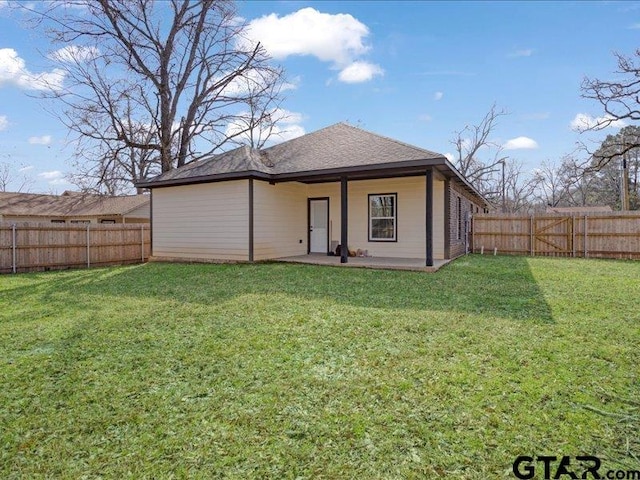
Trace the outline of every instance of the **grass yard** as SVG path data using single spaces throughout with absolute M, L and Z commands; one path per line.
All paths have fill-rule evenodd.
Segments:
M 361 478 L 441 478 L 471 479 L 514 478 L 512 464 L 517 455 L 597 455 L 607 469 L 640 469 L 640 262 L 477 256 L 459 259 L 435 274 L 277 264 L 249 265 L 184 265 L 162 264 L 49 273 L 0 276 L 0 478 Z

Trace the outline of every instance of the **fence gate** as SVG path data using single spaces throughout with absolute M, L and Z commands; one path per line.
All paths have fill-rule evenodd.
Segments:
M 570 256 L 574 254 L 574 226 L 573 217 L 563 217 L 547 218 L 543 217 L 537 218 L 533 217 L 531 230 L 532 240 L 532 254 L 551 256 Z
M 471 251 L 479 253 L 487 251 L 505 254 L 551 256 L 631 259 L 640 259 L 640 212 L 595 212 L 578 215 L 556 214 L 523 215 L 503 214 L 474 214 L 472 218 L 471 240 L 472 244 Z

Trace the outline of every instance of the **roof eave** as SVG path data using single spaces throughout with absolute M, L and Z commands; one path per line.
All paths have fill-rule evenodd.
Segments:
M 260 179 L 268 181 L 272 181 L 272 175 L 262 172 L 254 170 L 249 171 L 235 172 L 180 178 L 155 181 L 153 180 L 135 183 L 136 188 L 156 188 L 172 186 L 178 186 L 194 184 L 209 183 L 221 181 L 235 180 L 250 179 L 248 178 Z
M 120 215 L 126 215 L 131 212 L 147 205 L 148 204 L 150 204 L 150 198 L 148 198 L 144 200 L 146 201 L 140 203 L 140 204 L 130 208 L 122 212 Z
M 480 198 L 487 206 L 489 203 L 444 156 L 432 158 L 345 167 L 270 174 L 254 170 L 239 172 L 234 172 L 156 181 L 152 180 L 135 184 L 139 188 L 156 188 L 217 182 L 222 181 L 247 179 L 252 178 L 277 183 L 281 182 L 298 181 L 309 183 L 335 181 L 342 176 L 351 176 L 355 175 L 361 179 L 382 175 L 401 175 L 418 174 L 420 168 L 437 168 L 446 178 L 455 178 L 468 192 Z

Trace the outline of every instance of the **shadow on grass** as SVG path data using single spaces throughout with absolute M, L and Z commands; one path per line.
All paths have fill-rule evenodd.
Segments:
M 129 297 L 164 300 L 205 305 L 221 303 L 240 296 L 254 294 L 261 295 L 282 294 L 304 300 L 323 299 L 335 303 L 367 308 L 446 311 L 451 313 L 496 316 L 514 320 L 553 323 L 551 310 L 534 278 L 525 257 L 491 257 L 469 256 L 458 259 L 434 274 L 417 272 L 373 270 L 290 264 L 173 264 L 155 263 L 137 266 L 24 275 L 16 287 L 1 289 L 2 281 L 0 277 L 0 290 L 12 303 L 33 299 L 34 289 L 43 303 L 70 294 L 72 299 L 85 294 L 103 296 L 106 302 L 117 302 L 119 298 Z

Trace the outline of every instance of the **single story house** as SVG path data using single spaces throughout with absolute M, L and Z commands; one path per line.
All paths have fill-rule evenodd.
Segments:
M 150 195 L 111 196 L 97 195 L 66 191 L 61 195 L 54 195 L 23 193 L 0 192 L 0 221 L 9 222 L 23 222 L 68 223 L 72 224 L 81 223 L 149 223 L 150 215 Z
M 262 150 L 241 147 L 173 170 L 137 185 L 152 190 L 152 258 L 170 260 L 221 261 L 258 261 L 316 253 L 331 254 L 337 245 L 349 246 L 340 250 L 341 262 L 348 263 L 348 250 L 365 252 L 368 256 L 423 259 L 423 265 L 432 266 L 435 259 L 449 259 L 465 254 L 469 214 L 487 209 L 488 203 L 451 164 L 444 156 L 345 124 L 339 123 Z

